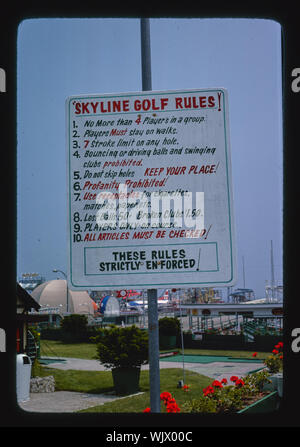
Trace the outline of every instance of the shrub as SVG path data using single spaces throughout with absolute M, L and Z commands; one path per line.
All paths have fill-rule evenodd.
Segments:
M 263 389 L 265 384 L 269 383 L 273 383 L 272 382 L 269 377 L 270 377 L 270 373 L 266 370 L 262 370 L 248 375 L 245 379 L 245 383 L 252 389 L 254 394 L 257 392 L 261 392 Z
M 282 352 L 283 344 L 284 343 L 280 342 L 276 345 L 275 345 L 271 355 L 266 358 L 264 362 L 264 363 L 267 367 L 270 373 L 277 373 L 282 369 L 283 361 L 283 354 Z
M 73 314 L 65 317 L 61 321 L 61 325 L 62 335 L 63 341 L 67 342 L 82 341 L 85 336 L 86 336 L 87 332 L 87 328 L 88 320 L 86 315 Z
M 178 318 L 166 317 L 162 317 L 164 318 L 159 319 L 159 334 L 162 335 L 175 335 L 177 336 L 180 332 L 180 322 Z
M 282 363 L 278 356 L 274 355 L 269 355 L 264 361 L 264 363 L 267 367 L 270 373 L 276 373 L 280 371 L 281 363 Z
M 42 367 L 39 362 L 37 358 L 35 358 L 32 364 L 31 372 L 31 376 L 32 378 L 41 376 L 42 374 Z
M 108 328 L 102 328 L 98 330 L 98 335 L 93 339 L 97 344 L 97 355 L 99 360 L 105 367 L 114 369 L 119 368 L 138 367 L 148 362 L 148 333 L 140 329 L 134 325 L 127 327 L 119 327 L 112 325 Z
M 75 314 L 71 314 L 73 315 L 65 316 L 61 321 L 61 328 L 65 331 L 74 334 L 84 331 L 86 329 L 88 321 L 86 315 Z
M 197 399 L 193 399 L 189 402 L 185 402 L 182 406 L 182 410 L 183 412 L 192 413 L 216 413 L 217 409 L 217 403 L 215 400 L 209 399 L 202 395 Z
M 61 340 L 62 338 L 62 328 L 52 327 L 44 327 L 46 328 L 42 328 L 40 333 L 41 335 L 41 339 L 46 340 Z

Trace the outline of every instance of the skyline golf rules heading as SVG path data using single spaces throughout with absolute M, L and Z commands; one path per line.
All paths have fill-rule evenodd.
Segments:
M 175 108 L 175 110 L 213 108 L 216 106 L 216 98 L 212 95 L 205 95 L 197 96 L 192 96 L 177 96 L 172 98 L 166 97 L 159 98 L 131 99 L 131 98 L 119 100 L 113 99 L 115 100 L 108 99 L 101 101 L 74 101 L 75 113 L 77 115 L 90 114 L 127 112 L 134 111 L 163 111 L 171 108 Z M 220 100 L 219 102 L 219 109 L 220 107 Z

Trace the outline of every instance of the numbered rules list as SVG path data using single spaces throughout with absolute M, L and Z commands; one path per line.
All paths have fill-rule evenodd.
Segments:
M 236 280 L 236 263 L 230 144 L 227 91 L 221 88 L 203 90 L 159 91 L 111 94 L 78 95 L 67 98 L 66 105 L 67 152 L 68 264 L 68 282 L 71 289 L 107 289 L 132 288 L 145 289 L 163 287 L 224 287 L 233 285 Z

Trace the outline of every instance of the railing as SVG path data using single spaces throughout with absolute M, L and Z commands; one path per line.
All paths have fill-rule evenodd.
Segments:
M 192 324 L 191 329 L 193 331 L 198 331 L 205 332 L 211 330 L 216 330 L 221 331 L 233 328 L 238 329 L 239 324 L 242 318 L 228 315 L 220 315 L 222 316 L 213 317 L 209 316 L 203 317 L 196 317 L 196 322 L 194 317 L 191 320 Z
M 278 316 L 279 317 L 260 317 L 254 318 L 248 319 L 250 318 L 244 318 L 243 325 L 243 330 L 249 341 L 253 340 L 255 334 L 260 335 L 279 335 L 281 330 L 282 330 L 283 318 Z
M 40 347 L 37 344 L 33 335 L 30 331 L 27 331 L 27 338 L 26 353 L 30 358 L 32 362 L 34 361 L 36 357 L 39 357 L 39 351 Z
M 246 338 L 246 341 L 250 342 L 254 341 L 254 334 L 257 329 L 257 328 L 254 321 L 249 321 L 243 324 L 243 331 Z

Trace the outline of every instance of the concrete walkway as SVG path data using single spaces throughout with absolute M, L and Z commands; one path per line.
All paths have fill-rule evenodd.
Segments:
M 120 399 L 120 396 L 116 396 L 114 392 L 103 394 L 93 394 L 63 391 L 56 391 L 52 393 L 31 393 L 29 401 L 23 402 L 19 402 L 19 405 L 23 410 L 31 412 L 56 413 L 75 412 L 79 410 L 103 404 L 113 400 Z M 225 378 L 229 381 L 230 377 L 234 375 L 239 377 L 244 376 L 248 373 L 263 367 L 263 363 L 258 363 L 216 362 L 203 364 L 199 363 L 184 363 L 185 370 L 189 370 L 212 378 L 218 380 Z M 89 360 L 70 358 L 63 358 L 63 362 L 50 363 L 48 367 L 64 370 L 72 369 L 76 370 L 95 371 L 107 371 L 107 369 L 96 360 Z M 160 368 L 183 368 L 183 362 L 169 362 L 160 360 Z M 148 370 L 150 365 L 143 365 L 141 370 Z
M 70 413 L 96 406 L 118 399 L 122 399 L 124 397 L 116 396 L 114 392 L 103 394 L 96 394 L 62 391 L 56 391 L 51 393 L 31 393 L 28 401 L 18 403 L 21 409 L 31 412 L 54 413 Z

